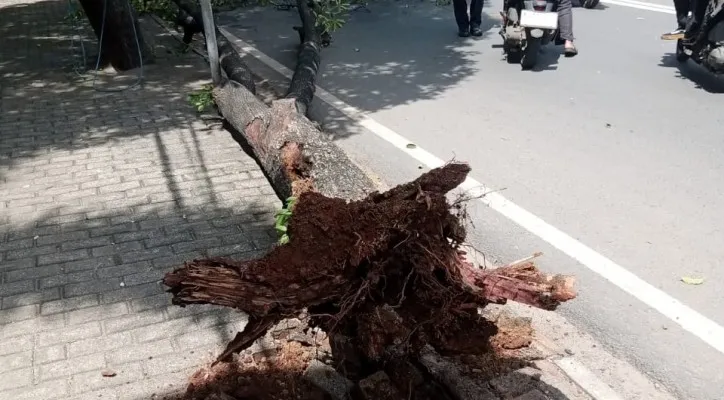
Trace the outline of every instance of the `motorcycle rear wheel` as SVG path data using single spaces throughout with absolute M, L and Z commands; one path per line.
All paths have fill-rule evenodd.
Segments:
M 523 70 L 529 70 L 533 68 L 536 64 L 538 60 L 538 56 L 542 45 L 541 38 L 529 38 L 525 47 L 522 58 L 520 62 Z

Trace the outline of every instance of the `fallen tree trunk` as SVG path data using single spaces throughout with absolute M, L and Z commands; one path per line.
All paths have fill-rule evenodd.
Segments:
M 279 321 L 307 310 L 311 316 L 310 324 L 321 328 L 331 335 L 339 334 L 354 338 L 354 346 L 366 364 L 378 367 L 393 359 L 413 357 L 426 345 L 447 353 L 482 352 L 489 348 L 489 340 L 496 332 L 495 325 L 480 317 L 477 310 L 490 302 L 501 303 L 512 300 L 551 311 L 561 303 L 575 297 L 572 278 L 560 276 L 551 277 L 541 274 L 530 262 L 490 271 L 481 271 L 465 260 L 459 246 L 465 239 L 465 229 L 447 201 L 446 194 L 464 181 L 469 171 L 466 164 L 450 164 L 429 172 L 412 182 L 383 193 L 373 193 L 362 200 L 350 202 L 308 191 L 301 193 L 288 227 L 290 243 L 275 248 L 261 259 L 243 262 L 221 259 L 195 260 L 166 275 L 164 281 L 173 295 L 173 304 L 212 304 L 240 309 L 249 315 L 249 323 L 220 356 L 220 361 L 247 347 Z
M 102 1 L 80 0 L 81 5 L 99 41 L 102 36 L 101 59 L 103 64 L 110 63 L 112 67 L 119 71 L 124 71 L 140 67 L 143 63 L 147 64 L 152 62 L 152 53 L 142 34 L 136 13 L 126 0 L 108 0 Z

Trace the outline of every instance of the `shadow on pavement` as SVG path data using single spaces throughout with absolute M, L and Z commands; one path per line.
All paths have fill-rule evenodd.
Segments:
M 452 6 L 436 6 L 428 2 L 404 1 L 382 1 L 368 4 L 369 12 L 362 10 L 352 12 L 348 23 L 340 30 L 334 33 L 332 45 L 322 51 L 322 62 L 318 85 L 346 101 L 354 104 L 366 112 L 372 112 L 420 101 L 435 99 L 457 85 L 462 85 L 467 77 L 478 72 L 472 57 L 482 50 L 479 38 L 459 38 L 453 16 Z M 251 8 L 219 15 L 219 23 L 234 34 L 287 67 L 293 70 L 299 38 L 291 26 L 300 24 L 296 10 L 280 11 L 271 8 Z M 353 132 L 342 117 L 326 116 L 325 127 L 336 139 L 348 136 Z M 485 14 L 482 28 L 486 36 L 495 33 L 492 29 L 496 22 Z
M 676 53 L 666 53 L 662 58 L 659 66 L 670 68 L 677 68 L 676 77 L 691 81 L 697 89 L 703 90 L 709 93 L 717 94 L 724 93 L 724 78 L 716 75 L 710 72 L 703 67 L 689 60 L 683 63 L 676 60 Z
M 121 139 L 150 137 L 164 130 L 188 127 L 190 121 L 197 119 L 188 103 L 187 94 L 198 88 L 208 75 L 207 68 L 196 60 L 194 54 L 180 54 L 170 43 L 176 43 L 165 34 L 145 29 L 145 37 L 155 52 L 156 62 L 143 67 L 144 79 L 141 86 L 123 90 L 136 81 L 139 70 L 116 74 L 102 71 L 94 83 L 94 74 L 97 40 L 85 18 L 75 22 L 68 20 L 68 3 L 62 0 L 30 2 L 3 0 L 0 4 L 0 35 L 4 43 L 0 47 L 0 182 L 8 169 L 32 165 L 34 158 L 55 150 L 74 151 L 104 145 Z M 85 48 L 85 59 L 80 48 L 81 38 Z

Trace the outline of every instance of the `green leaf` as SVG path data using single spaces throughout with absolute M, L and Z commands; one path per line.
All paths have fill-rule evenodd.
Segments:
M 704 283 L 704 279 L 702 278 L 697 278 L 686 276 L 685 276 L 680 279 L 684 282 L 689 285 L 700 285 Z

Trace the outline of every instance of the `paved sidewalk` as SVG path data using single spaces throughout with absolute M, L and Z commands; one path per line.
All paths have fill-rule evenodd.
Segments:
M 274 240 L 273 213 L 281 205 L 253 160 L 244 154 L 227 132 L 201 122 L 185 99 L 188 92 L 206 82 L 208 73 L 201 59 L 191 54 L 179 55 L 172 40 L 148 34 L 147 38 L 154 43 L 159 62 L 146 68 L 146 86 L 117 93 L 99 93 L 73 73 L 68 24 L 63 20 L 68 6 L 66 1 L 31 2 L 19 0 L 0 0 L 0 165 L 0 399 L 155 399 L 183 386 L 190 373 L 211 358 L 209 353 L 224 345 L 245 322 L 231 310 L 172 306 L 159 281 L 165 272 L 186 260 L 205 255 L 230 255 L 247 258 L 268 248 Z M 104 368 L 116 372 L 116 377 L 102 377 Z M 109 87 L 107 79 L 98 79 L 98 87 Z M 85 43 L 95 53 L 94 39 Z

